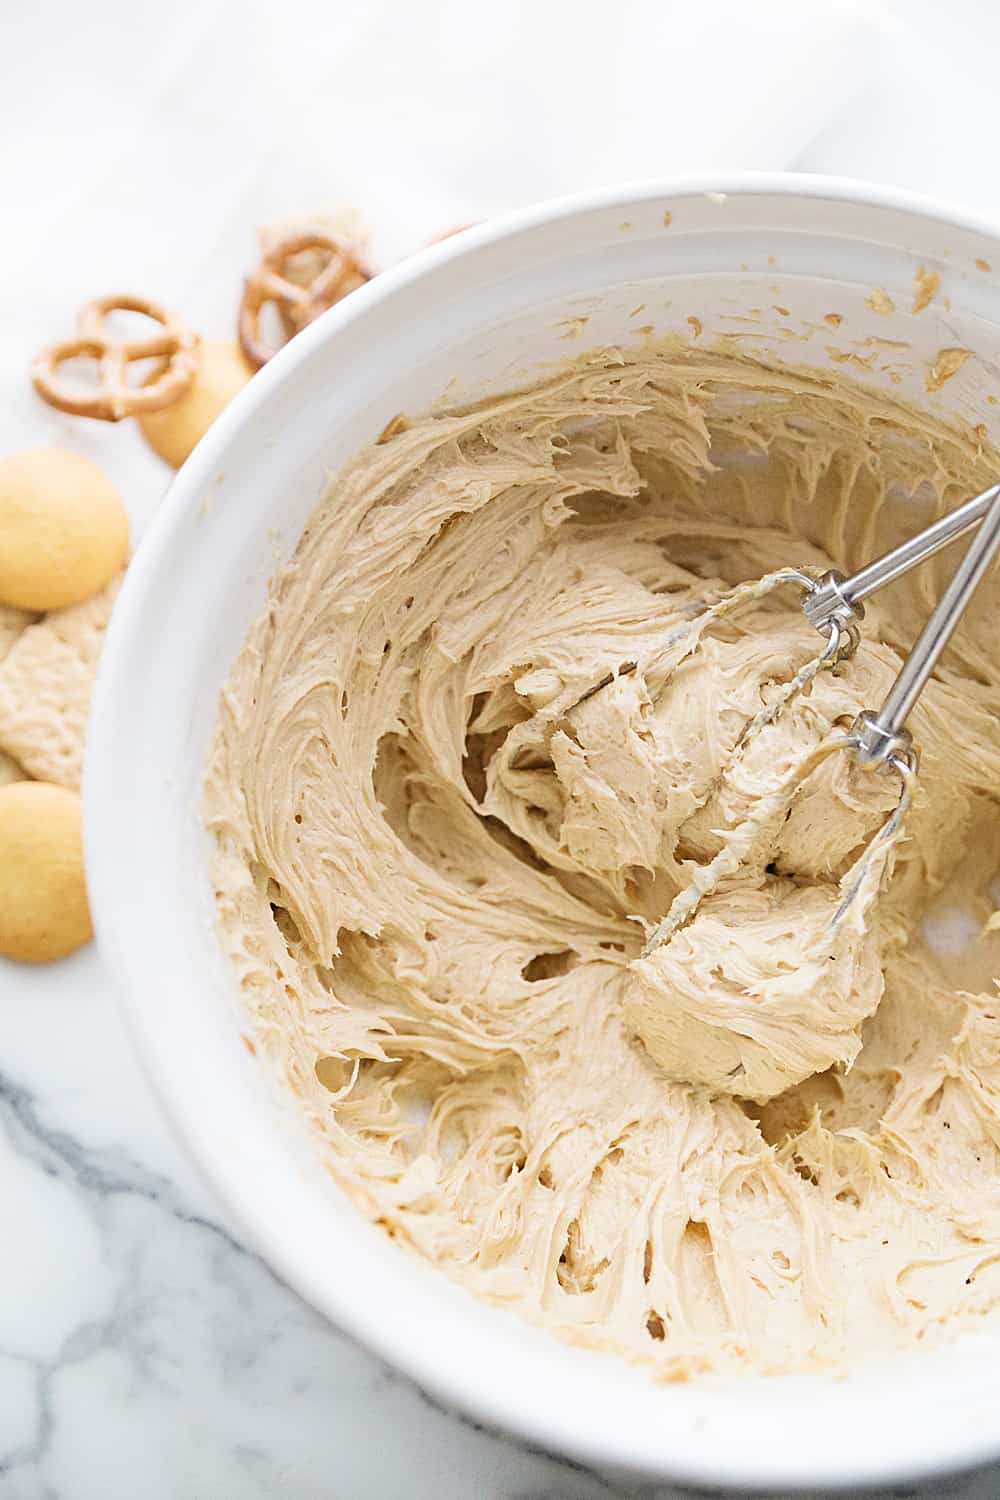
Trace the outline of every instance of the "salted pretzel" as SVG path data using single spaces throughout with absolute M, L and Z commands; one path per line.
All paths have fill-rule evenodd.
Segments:
M 178 398 L 192 382 L 197 368 L 196 337 L 157 303 L 143 297 L 107 296 L 88 303 L 80 312 L 77 337 L 61 341 L 41 353 L 32 364 L 32 378 L 36 391 L 51 405 L 65 412 L 116 422 L 133 415 L 162 409 Z M 138 312 L 160 326 L 159 331 L 144 337 L 116 337 L 107 330 L 106 318 L 115 311 Z M 82 356 L 97 361 L 97 382 L 91 390 L 67 383 L 60 375 L 60 365 Z M 128 367 L 132 362 L 154 358 L 161 361 L 148 383 L 133 386 L 128 383 Z
M 312 227 L 293 233 L 279 241 L 264 253 L 256 269 L 245 281 L 238 317 L 238 334 L 241 347 L 248 360 L 259 369 L 278 349 L 264 339 L 261 328 L 261 314 L 268 303 L 275 307 L 286 336 L 290 338 L 327 309 L 370 279 L 371 272 L 344 238 L 324 228 Z M 297 276 L 293 260 L 308 251 L 322 252 L 322 264 L 307 282 Z
M 475 227 L 475 223 L 469 222 L 456 225 L 445 230 L 435 235 L 428 241 L 428 245 L 438 244 L 449 238 L 453 237 Z

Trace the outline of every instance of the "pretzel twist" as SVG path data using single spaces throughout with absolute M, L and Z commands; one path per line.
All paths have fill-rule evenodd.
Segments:
M 78 336 L 58 342 L 38 355 L 32 365 L 32 380 L 38 394 L 53 407 L 72 414 L 116 422 L 131 415 L 159 410 L 176 400 L 191 384 L 197 367 L 196 338 L 178 319 L 148 298 L 111 295 L 91 301 L 80 312 Z M 107 315 L 116 311 L 138 312 L 160 326 L 160 332 L 144 337 L 115 337 L 106 330 Z M 97 382 L 91 390 L 65 382 L 59 370 L 66 361 L 83 356 L 97 363 Z M 148 383 L 133 386 L 128 383 L 128 367 L 134 361 L 157 358 L 162 364 Z
M 432 245 L 440 243 L 448 239 L 477 226 L 474 222 L 455 225 L 447 229 L 436 234 L 428 241 L 428 245 Z
M 275 307 L 288 340 L 323 312 L 371 278 L 371 272 L 346 240 L 326 229 L 306 228 L 283 239 L 263 255 L 258 266 L 245 281 L 238 316 L 238 334 L 241 347 L 248 360 L 258 369 L 277 352 L 277 348 L 264 338 L 261 328 L 261 315 L 268 303 Z M 325 262 L 310 280 L 295 280 L 291 259 L 308 251 L 325 252 Z

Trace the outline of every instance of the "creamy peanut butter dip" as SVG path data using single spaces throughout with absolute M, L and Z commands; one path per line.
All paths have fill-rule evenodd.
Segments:
M 526 390 L 395 427 L 332 483 L 246 641 L 224 691 L 204 796 L 221 933 L 253 1019 L 253 1043 L 288 1080 L 318 1137 L 332 1176 L 384 1229 L 474 1291 L 580 1342 L 617 1351 L 673 1379 L 713 1369 L 783 1371 L 889 1352 L 978 1323 L 1000 1301 L 1000 1009 L 992 978 L 1000 955 L 990 884 L 1000 866 L 1000 682 L 994 581 L 987 583 L 911 721 L 923 758 L 913 809 L 879 897 L 869 889 L 830 935 L 839 883 L 897 798 L 895 780 L 833 755 L 809 776 L 788 817 L 764 827 L 737 871 L 667 943 L 640 959 L 647 933 L 760 797 L 837 726 L 879 703 L 958 555 L 944 556 L 870 604 L 860 649 L 746 744 L 741 731 L 820 645 L 787 587 L 677 649 L 677 626 L 713 591 L 789 563 L 852 568 L 996 477 L 979 437 L 833 373 L 772 369 L 733 354 L 666 349 L 592 353 Z

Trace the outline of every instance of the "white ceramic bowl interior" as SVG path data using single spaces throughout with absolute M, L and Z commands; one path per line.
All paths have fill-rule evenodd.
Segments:
M 738 334 L 748 352 L 821 366 L 840 353 L 858 357 L 858 377 L 1000 431 L 996 356 L 1000 343 L 1000 242 L 992 230 L 920 201 L 826 179 L 756 177 L 729 182 L 655 184 L 551 205 L 466 233 L 381 276 L 302 334 L 259 375 L 218 422 L 181 472 L 132 565 L 109 632 L 94 709 L 85 790 L 88 872 L 99 940 L 121 978 L 137 1047 L 175 1123 L 250 1240 L 301 1295 L 446 1401 L 565 1455 L 658 1477 L 740 1486 L 836 1486 L 930 1474 L 1000 1454 L 1000 1340 L 995 1333 L 842 1376 L 658 1385 L 617 1360 L 571 1348 L 477 1301 L 388 1241 L 333 1186 L 284 1099 L 241 1043 L 239 999 L 217 944 L 198 813 L 200 775 L 221 685 L 279 560 L 288 556 L 327 479 L 399 411 L 414 413 L 523 383 L 552 362 L 607 343 L 631 346 L 673 330 L 708 344 L 720 333 Z M 937 394 L 926 395 L 925 371 L 941 346 L 966 346 L 977 353 Z M 914 274 L 921 264 L 942 277 L 937 299 L 917 316 L 911 312 Z M 865 302 L 881 286 L 896 305 L 888 316 Z

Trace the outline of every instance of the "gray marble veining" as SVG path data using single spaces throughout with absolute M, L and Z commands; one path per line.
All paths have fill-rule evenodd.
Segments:
M 229 1228 L 169 1139 L 131 1063 L 99 961 L 89 953 L 48 977 L 54 1032 L 22 1017 L 8 1050 L 18 1063 L 0 1071 L 0 1200 L 3 1204 L 0 1274 L 0 1500 L 176 1500 L 192 1496 L 231 1500 L 552 1500 L 679 1500 L 713 1493 L 635 1484 L 534 1452 L 446 1410 L 336 1331 L 283 1286 Z M 946 1500 L 998 1500 L 999 1470 L 962 1482 L 892 1492 L 899 1500 L 920 1494 Z M 31 1002 L 32 979 L 19 983 L 7 969 L 0 970 L 3 1001 Z M 72 1045 L 80 1019 L 61 1002 L 80 1004 L 81 987 L 87 994 L 87 1049 Z M 119 1060 L 110 1079 L 95 1060 Z

